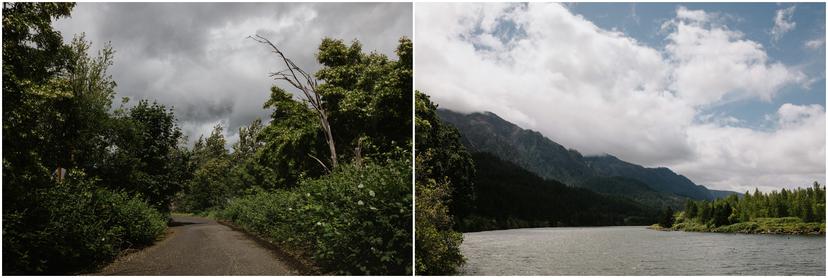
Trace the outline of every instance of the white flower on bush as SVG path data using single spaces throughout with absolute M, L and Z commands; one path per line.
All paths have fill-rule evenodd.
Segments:
M 321 226 L 322 224 L 322 223 L 318 221 L 317 223 L 316 221 L 316 225 L 318 226 Z
M 373 190 L 369 190 L 369 194 L 372 198 L 373 197 L 375 196 L 375 192 Z
M 361 206 L 365 204 L 364 203 L 362 200 L 359 200 L 357 204 Z
M 358 186 L 359 190 L 360 189 L 364 188 L 364 186 L 361 182 Z

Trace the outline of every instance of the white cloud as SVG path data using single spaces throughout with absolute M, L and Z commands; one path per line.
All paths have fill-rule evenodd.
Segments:
M 709 14 L 702 10 L 688 10 L 685 6 L 680 6 L 676 12 L 676 18 L 682 20 L 688 20 L 698 22 L 706 22 L 710 19 L 708 15 Z
M 782 86 L 804 80 L 805 76 L 802 72 L 791 69 L 780 63 L 770 63 L 761 44 L 745 39 L 741 32 L 730 30 L 726 27 L 710 24 L 711 16 L 703 11 L 687 11 L 682 7 L 677 10 L 677 18 L 664 27 L 672 31 L 667 37 L 666 51 L 672 62 L 674 84 L 672 89 L 692 105 L 715 105 L 726 97 L 739 98 L 757 97 L 768 102 Z M 685 12 L 694 16 L 681 16 Z
M 688 176 L 703 180 L 709 185 L 721 188 L 732 188 L 743 192 L 754 187 L 762 189 L 785 187 L 805 186 L 815 181 L 825 182 L 825 130 L 826 120 L 824 108 L 819 105 L 800 106 L 787 103 L 781 106 L 772 118 L 778 118 L 778 128 L 772 131 L 760 131 L 744 128 L 718 124 L 704 124 L 689 126 L 688 131 L 688 138 L 699 158 L 673 165 L 673 169 Z
M 814 119 L 821 118 L 824 120 L 825 112 L 823 107 L 815 104 L 811 105 L 796 105 L 788 103 L 784 103 L 777 111 L 779 125 L 784 128 L 795 126 L 799 126 L 803 123 Z
M 442 107 L 464 112 L 490 111 L 525 128 L 537 130 L 556 142 L 587 154 L 612 153 L 623 159 L 648 166 L 669 166 L 698 183 L 733 189 L 746 186 L 804 185 L 815 179 L 824 179 L 824 162 L 815 158 L 824 156 L 824 110 L 820 127 L 817 108 L 783 106 L 774 118 L 781 121 L 771 133 L 739 127 L 741 120 L 727 115 L 706 115 L 703 109 L 729 101 L 744 99 L 772 100 L 781 87 L 804 84 L 805 74 L 783 64 L 771 61 L 760 44 L 744 38 L 743 34 L 716 23 L 718 15 L 679 7 L 675 18 L 666 24 L 667 46 L 660 50 L 649 47 L 619 33 L 602 29 L 559 4 L 484 5 L 428 3 L 416 5 L 416 88 L 428 94 Z M 520 35 L 497 39 L 503 46 L 493 42 L 505 27 L 521 31 Z M 806 157 L 789 157 L 808 152 Z
M 823 38 L 818 38 L 820 39 L 815 39 L 806 41 L 804 45 L 806 48 L 814 50 L 821 48 L 825 43 L 825 39 Z
M 770 32 L 772 41 L 777 42 L 784 36 L 784 34 L 792 30 L 796 27 L 796 23 L 792 21 L 793 14 L 795 10 L 796 6 L 792 6 L 784 9 L 777 10 L 774 19 L 774 25 Z

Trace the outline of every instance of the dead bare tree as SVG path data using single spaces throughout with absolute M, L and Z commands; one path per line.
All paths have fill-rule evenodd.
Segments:
M 328 118 L 328 113 L 322 104 L 321 97 L 317 91 L 318 84 L 316 79 L 310 74 L 306 72 L 299 67 L 282 52 L 276 45 L 266 38 L 258 35 L 248 37 L 258 42 L 269 46 L 273 52 L 280 57 L 287 68 L 277 72 L 271 73 L 270 76 L 277 80 L 282 80 L 286 81 L 304 94 L 305 99 L 316 113 L 327 143 L 330 153 L 331 167 L 326 167 L 322 161 L 315 157 L 309 154 L 308 155 L 317 160 L 325 169 L 329 171 L 337 168 L 337 154 L 334 140 Z

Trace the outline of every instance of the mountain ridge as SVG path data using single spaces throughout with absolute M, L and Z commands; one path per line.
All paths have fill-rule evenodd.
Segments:
M 710 200 L 720 197 L 738 193 L 734 192 L 708 189 L 704 186 L 696 184 L 686 177 L 677 173 L 666 167 L 649 168 L 622 160 L 610 154 L 594 156 L 584 156 L 576 150 L 567 148 L 536 131 L 522 128 L 491 112 L 478 112 L 465 114 L 441 108 L 436 111 L 442 120 L 458 129 L 461 135 L 461 142 L 472 152 L 487 152 L 513 163 L 544 178 L 553 179 L 572 186 L 579 186 L 589 179 L 598 177 L 602 178 L 623 177 L 640 181 L 655 191 L 698 200 Z M 625 181 L 615 181 L 634 187 L 637 186 Z M 669 196 L 662 196 L 666 199 L 677 199 Z

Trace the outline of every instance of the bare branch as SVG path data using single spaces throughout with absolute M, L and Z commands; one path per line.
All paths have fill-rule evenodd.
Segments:
M 331 172 L 321 160 L 314 156 L 310 154 L 307 155 L 312 158 L 318 162 L 323 168 L 326 172 L 327 173 L 331 173 Z
M 276 80 L 284 80 L 303 93 L 306 101 L 316 113 L 322 130 L 325 136 L 326 142 L 328 144 L 331 158 L 332 168 L 337 168 L 337 157 L 336 148 L 329 121 L 328 120 L 328 114 L 322 104 L 322 100 L 320 95 L 317 91 L 318 82 L 312 75 L 303 70 L 290 59 L 272 42 L 268 38 L 258 35 L 247 37 L 257 42 L 269 46 L 272 52 L 277 54 L 287 68 L 269 75 Z M 315 157 L 311 156 L 319 162 L 329 172 L 328 167 L 325 167 L 324 163 Z

